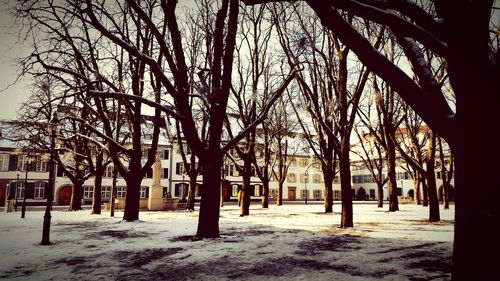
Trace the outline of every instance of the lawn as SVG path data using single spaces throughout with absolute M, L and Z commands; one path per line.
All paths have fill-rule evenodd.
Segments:
M 13 280 L 288 280 L 448 280 L 450 276 L 452 251 L 454 206 L 449 210 L 440 209 L 442 221 L 437 223 L 427 223 L 428 208 L 414 205 L 400 205 L 400 211 L 392 213 L 373 204 L 354 204 L 354 228 L 338 229 L 340 221 L 340 204 L 334 205 L 334 213 L 324 214 L 322 204 L 291 204 L 278 207 L 273 205 L 268 209 L 261 209 L 259 205 L 252 205 L 249 217 L 240 217 L 237 205 L 227 205 L 221 208 L 220 227 L 221 239 L 196 240 L 193 236 L 196 232 L 198 212 L 140 212 L 140 222 L 121 222 L 122 212 L 117 212 L 115 218 L 109 218 L 109 211 L 99 215 L 91 215 L 89 210 L 73 212 L 53 210 L 52 215 L 51 238 L 52 246 L 39 246 L 44 211 L 28 211 L 25 219 L 20 219 L 20 213 L 0 213 L 0 279 Z

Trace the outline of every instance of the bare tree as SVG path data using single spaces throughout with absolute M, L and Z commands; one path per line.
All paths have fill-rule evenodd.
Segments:
M 500 155 L 499 150 L 493 155 L 487 151 L 486 141 L 492 129 L 497 127 L 495 106 L 498 102 L 498 95 L 492 95 L 500 86 L 498 60 L 498 21 L 493 20 L 498 16 L 498 8 L 494 6 L 495 1 L 437 1 L 417 3 L 409 1 L 354 1 L 350 0 L 324 1 L 305 0 L 321 19 L 325 26 L 335 31 L 341 41 L 348 45 L 363 63 L 388 83 L 424 120 L 435 132 L 446 140 L 455 152 L 456 184 L 456 201 L 455 232 L 452 279 L 469 279 L 494 275 L 494 263 L 485 253 L 494 245 L 498 250 L 500 242 L 489 229 L 489 223 L 493 216 L 497 221 L 500 215 L 494 207 L 494 198 L 499 198 L 500 189 L 490 184 L 486 178 L 481 176 L 486 172 L 493 173 L 497 169 L 493 159 L 498 159 Z M 446 61 L 451 85 L 457 100 L 456 111 L 451 110 L 442 94 L 427 90 L 418 84 L 394 63 L 389 60 L 371 45 L 368 40 L 342 17 L 338 8 L 360 16 L 384 24 L 400 36 L 418 41 L 423 47 L 443 57 Z M 414 71 L 424 83 L 432 84 L 433 77 L 424 58 L 412 61 Z M 421 56 L 422 50 L 413 40 L 411 49 L 405 50 L 406 56 L 411 56 L 410 51 Z M 281 0 L 241 0 L 248 4 L 276 2 Z M 431 5 L 432 9 L 428 13 L 421 3 Z M 461 128 L 470 128 L 467 134 L 458 133 Z M 476 163 L 487 163 L 487 169 Z M 475 186 L 482 186 L 481 192 L 476 191 Z
M 270 40 L 272 33 L 272 26 L 269 22 L 265 20 L 266 10 L 264 6 L 252 6 L 244 8 L 241 16 L 242 20 L 240 31 L 238 35 L 238 42 L 236 49 L 238 60 L 236 61 L 238 78 L 233 82 L 232 93 L 233 102 L 235 108 L 232 110 L 237 117 L 236 119 L 228 118 L 226 124 L 228 133 L 231 138 L 233 137 L 232 131 L 236 129 L 240 130 L 247 127 L 254 122 L 257 117 L 257 113 L 264 106 L 272 96 L 271 88 L 273 81 L 274 73 L 280 69 L 273 69 L 273 51 L 270 44 Z M 240 215 L 245 216 L 249 214 L 251 188 L 250 181 L 255 170 L 258 170 L 258 166 L 252 167 L 256 160 L 255 158 L 257 141 L 257 127 L 247 133 L 243 141 L 238 144 L 234 148 L 242 162 L 242 168 L 241 173 L 243 181 L 242 192 L 242 201 Z
M 438 138 L 439 156 L 441 172 L 441 176 L 443 184 L 442 187 L 442 193 L 438 195 L 443 197 L 443 205 L 444 209 L 449 209 L 450 191 L 450 187 L 451 181 L 453 177 L 454 171 L 454 157 L 453 152 L 449 148 L 448 153 L 445 154 L 445 147 L 442 143 L 443 141 L 439 136 Z

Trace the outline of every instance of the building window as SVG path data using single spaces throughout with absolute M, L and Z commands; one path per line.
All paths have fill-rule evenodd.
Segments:
M 234 197 L 238 196 L 238 190 L 239 192 L 238 188 L 238 185 L 232 185 L 232 196 Z
M 163 168 L 162 171 L 161 178 L 166 179 L 168 178 L 168 168 Z
M 125 198 L 126 196 L 126 186 L 117 186 L 117 191 L 116 198 Z
M 179 184 L 175 184 L 174 195 L 176 197 L 184 198 L 185 197 L 188 195 L 188 184 L 184 183 L 177 183 Z
M 295 183 L 296 181 L 296 174 L 292 173 L 289 173 L 287 179 L 288 182 L 291 183 Z
M 260 193 L 261 187 L 259 184 L 255 184 L 254 187 L 254 196 L 261 196 L 261 191 Z
M 309 198 L 309 190 L 301 190 L 301 197 L 302 199 Z
M 36 162 L 36 171 L 39 172 L 46 172 L 47 170 L 47 162 L 42 160 L 40 160 Z
M 334 184 L 338 184 L 339 182 L 339 176 L 335 176 L 334 179 Z
M 163 159 L 169 159 L 169 150 L 168 149 L 164 149 L 163 152 Z
M 8 169 L 9 159 L 9 155 L 7 154 L 0 154 L 0 171 L 7 171 Z
M 93 198 L 94 188 L 93 186 L 84 186 L 84 193 L 83 198 L 88 199 Z
M 306 167 L 309 163 L 309 159 L 307 158 L 299 158 L 299 163 L 300 167 Z
M 303 183 L 307 183 L 309 182 L 308 177 L 309 179 L 309 174 L 300 174 L 300 182 Z
M 184 163 L 182 162 L 177 162 L 176 165 L 176 173 L 177 175 L 181 175 L 186 173 L 185 170 Z
M 102 186 L 101 191 L 101 197 L 104 199 L 109 199 L 111 196 L 111 186 Z
M 272 198 L 277 198 L 277 189 L 270 189 L 269 192 L 269 197 Z
M 18 181 L 16 187 L 17 185 L 16 192 L 16 197 L 19 199 L 23 199 L 25 195 L 25 185 L 24 181 Z
M 147 198 L 147 191 L 148 187 L 146 186 L 141 186 L 140 191 L 140 198 Z
M 340 190 L 334 190 L 334 199 L 340 199 L 341 195 Z
M 35 184 L 35 188 L 34 199 L 43 199 L 44 197 L 45 183 L 43 182 L 36 182 Z
M 27 155 L 19 155 L 18 162 L 18 170 L 20 171 L 24 171 L 26 170 L 26 166 L 28 162 L 28 158 Z
M 437 171 L 436 174 L 437 179 L 441 179 L 441 172 L 439 171 Z
M 313 183 L 321 183 L 321 175 L 319 174 L 314 174 L 313 177 Z
M 321 197 L 321 190 L 317 189 L 316 188 L 313 192 L 315 200 L 316 199 L 320 199 Z
M 106 168 L 104 175 L 104 177 L 109 178 L 113 177 L 113 173 L 114 167 L 113 165 L 108 165 Z
M 291 157 L 290 161 L 290 165 L 288 166 L 292 167 L 295 167 L 297 165 L 297 161 L 295 157 Z

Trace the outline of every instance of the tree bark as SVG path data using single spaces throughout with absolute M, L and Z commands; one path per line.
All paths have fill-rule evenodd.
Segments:
M 323 175 L 323 179 L 325 182 L 325 202 L 324 200 L 325 208 L 325 213 L 332 213 L 333 211 L 333 180 L 335 177 L 332 170 L 327 170 Z
M 70 204 L 68 210 L 69 211 L 75 211 L 82 210 L 82 204 L 81 204 L 83 193 L 83 182 L 78 181 L 74 181 L 76 182 L 73 182 L 72 193 Z
M 197 233 L 196 236 L 200 238 L 216 238 L 220 237 L 219 228 L 220 197 L 221 172 L 222 158 L 221 156 L 213 155 L 206 161 L 202 161 L 203 169 L 203 177 L 204 181 L 201 190 L 201 199 Z
M 240 210 L 240 216 L 248 216 L 249 214 L 250 202 L 250 187 L 251 173 L 251 169 L 252 165 L 251 160 L 247 159 L 243 159 L 243 166 L 244 164 L 242 179 L 243 177 L 242 198 L 242 202 Z
M 102 178 L 104 170 L 103 169 L 99 169 L 95 171 L 94 180 L 94 189 L 92 205 L 92 209 L 91 214 L 101 214 L 102 198 L 102 193 L 101 195 L 102 187 Z M 112 198 L 110 198 L 111 202 Z
M 189 188 L 187 200 L 186 209 L 192 211 L 196 210 L 195 209 L 195 201 L 196 183 L 196 176 L 192 177 L 191 175 L 189 178 Z
M 377 184 L 378 201 L 377 206 L 379 208 L 383 208 L 384 195 L 383 194 L 383 185 L 378 183 Z
M 269 206 L 269 181 L 264 181 L 262 182 L 263 188 L 262 199 L 261 204 L 262 208 L 268 208 Z
M 123 220 L 128 221 L 132 221 L 139 220 L 140 190 L 140 185 L 142 178 L 137 176 L 129 175 L 126 179 L 126 186 L 127 191 L 126 193 L 124 213 Z
M 421 205 L 420 185 L 421 179 L 420 181 L 419 174 L 417 171 L 415 178 L 413 179 L 414 191 L 414 204 L 417 205 Z
M 342 149 L 339 155 L 340 171 L 341 188 L 342 206 L 341 223 L 341 227 L 353 227 L 353 215 L 352 194 L 350 166 L 349 155 L 349 149 Z
M 395 156 L 396 152 L 395 151 L 395 146 L 391 141 L 387 141 L 387 159 L 388 181 L 389 204 L 389 211 L 394 212 L 399 210 L 398 203 L 398 194 L 396 178 L 395 165 L 396 167 Z
M 422 206 L 427 207 L 429 204 L 429 200 L 427 184 L 427 179 L 426 181 L 427 176 L 424 174 L 422 175 L 421 175 L 422 193 L 423 193 L 422 198 L 423 196 L 422 205 Z
M 432 222 L 439 221 L 440 219 L 439 207 L 439 203 L 437 195 L 437 191 L 435 177 L 435 160 L 436 138 L 435 133 L 431 130 L 430 132 L 428 145 L 427 152 L 426 166 L 427 176 L 427 183 L 429 198 L 429 221 Z
M 277 206 L 282 206 L 283 202 L 283 182 L 279 181 L 281 182 L 278 183 L 277 200 L 276 202 Z

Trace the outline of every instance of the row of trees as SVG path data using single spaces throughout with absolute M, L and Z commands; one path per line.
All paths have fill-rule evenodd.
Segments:
M 394 174 L 396 151 L 405 157 L 417 183 L 426 175 L 431 188 L 436 141 L 441 148 L 441 138 L 447 142 L 454 153 L 456 173 L 456 217 L 453 277 L 458 279 L 475 275 L 469 264 L 479 265 L 481 275 L 494 268 L 484 254 L 491 245 L 499 246 L 487 224 L 500 218 L 493 201 L 499 191 L 481 175 L 495 170 L 495 165 L 480 165 L 476 163 L 490 163 L 500 155 L 484 151 L 489 147 L 484 142 L 495 125 L 493 115 L 496 96 L 489 93 L 498 89 L 498 35 L 489 36 L 493 1 L 440 1 L 416 3 L 405 1 L 305 1 L 307 5 L 269 0 L 243 0 L 244 6 L 237 0 L 203 1 L 181 14 L 175 0 L 103 2 L 69 0 L 61 3 L 26 1 L 18 6 L 17 14 L 27 34 L 33 37 L 33 55 L 22 62 L 24 73 L 50 77 L 57 84 L 49 89 L 48 102 L 31 119 L 48 121 L 55 103 L 64 104 L 72 114 L 65 114 L 64 141 L 86 140 L 87 145 L 64 146 L 72 151 L 74 169 L 67 172 L 84 180 L 87 169 L 78 168 L 84 163 L 95 174 L 111 162 L 128 184 L 124 220 L 138 220 L 140 182 L 154 161 L 163 113 L 176 120 L 178 130 L 203 168 L 203 182 L 197 237 L 219 237 L 218 227 L 222 158 L 230 149 L 235 148 L 243 163 L 244 201 L 241 215 L 249 213 L 248 179 L 252 164 L 257 164 L 255 143 L 274 135 L 278 140 L 276 146 L 287 148 L 286 130 L 280 129 L 260 137 L 256 130 L 259 125 L 264 132 L 271 130 L 273 121 L 266 121 L 267 116 L 279 115 L 278 108 L 294 110 L 310 146 L 321 163 L 326 183 L 325 212 L 331 211 L 331 181 L 338 159 L 342 190 L 342 227 L 353 226 L 349 163 L 350 139 L 353 130 L 364 137 L 354 124 L 357 115 L 375 141 L 375 149 L 365 152 L 383 151 L 386 161 L 390 194 L 389 210 L 397 210 L 396 184 Z M 155 109 L 150 132 L 151 144 L 146 161 L 142 163 L 143 113 L 145 103 Z M 397 128 L 403 125 L 413 137 L 419 134 L 422 120 L 429 126 L 426 159 L 421 153 L 422 140 L 415 137 L 409 142 L 397 143 Z M 430 191 L 431 221 L 436 211 L 435 188 L 422 189 Z M 411 66 L 411 76 L 399 67 L 401 54 Z M 373 93 L 373 102 L 362 103 L 363 91 Z M 260 152 L 266 162 L 272 150 L 264 145 Z M 286 163 L 278 163 L 277 173 L 286 174 Z M 269 171 L 257 169 L 262 179 L 269 179 Z M 457 101 L 452 107 L 447 99 L 451 93 Z M 271 45 L 282 47 L 275 55 Z M 467 128 L 467 134 L 460 134 L 458 128 Z M 383 182 L 380 171 L 373 176 Z M 372 114 L 378 117 L 374 126 Z M 274 154 L 283 153 L 279 147 Z

